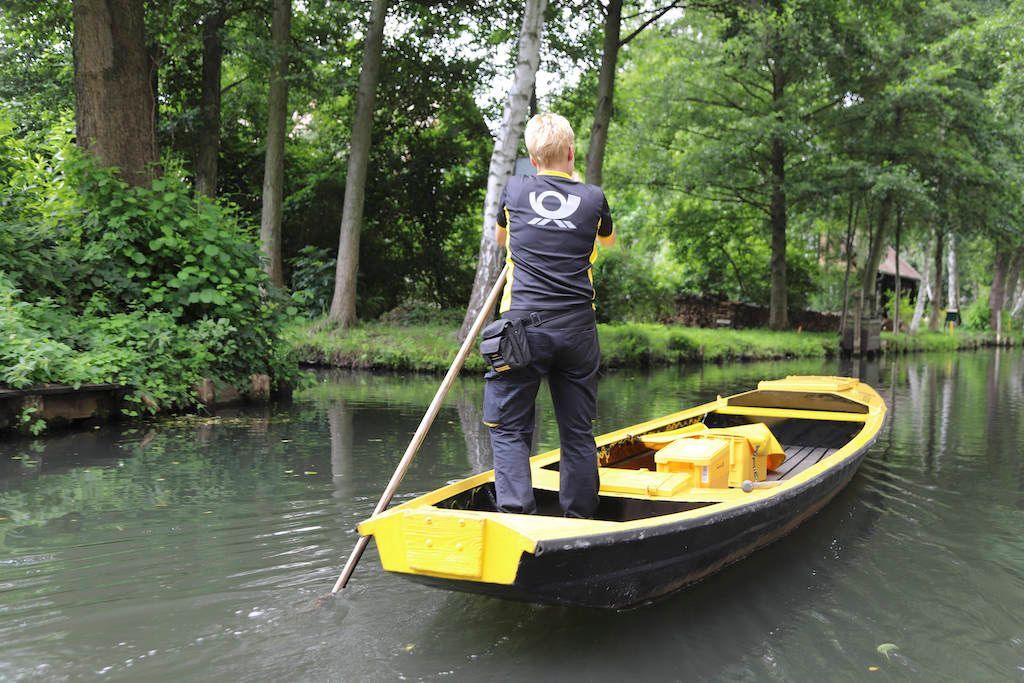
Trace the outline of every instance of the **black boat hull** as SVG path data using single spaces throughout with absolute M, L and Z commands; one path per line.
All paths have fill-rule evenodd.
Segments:
M 438 578 L 424 575 L 402 574 L 405 578 L 422 584 L 534 603 L 620 609 L 636 606 L 659 598 L 699 581 L 726 566 L 783 537 L 819 511 L 852 480 L 869 445 L 843 463 L 799 487 L 776 496 L 761 499 L 729 512 L 673 524 L 604 535 L 539 543 L 534 555 L 523 553 L 514 584 L 509 585 Z

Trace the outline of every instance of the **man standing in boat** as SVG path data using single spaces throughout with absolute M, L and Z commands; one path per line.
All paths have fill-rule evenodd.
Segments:
M 523 321 L 532 359 L 526 367 L 486 374 L 483 412 L 490 434 L 494 457 L 497 504 L 502 511 L 529 514 L 536 512 L 529 461 L 535 422 L 535 400 L 542 378 L 547 376 L 560 436 L 560 504 L 566 517 L 592 518 L 598 505 L 598 463 L 591 422 L 596 416 L 597 379 L 600 357 L 595 316 L 592 264 L 596 258 L 596 243 L 611 247 L 615 238 L 609 206 L 601 188 L 574 179 L 574 133 L 568 121 L 560 115 L 547 113 L 534 116 L 526 126 L 525 141 L 536 176 L 512 176 L 501 197 L 495 237 L 507 250 L 508 273 L 500 308 L 502 319 Z

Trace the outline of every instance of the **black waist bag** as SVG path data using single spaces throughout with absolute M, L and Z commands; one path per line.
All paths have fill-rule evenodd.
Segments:
M 526 326 L 522 320 L 498 319 L 484 328 L 480 345 L 480 351 L 482 355 L 494 371 L 500 373 L 527 366 L 531 361 L 531 354 L 526 334 Z

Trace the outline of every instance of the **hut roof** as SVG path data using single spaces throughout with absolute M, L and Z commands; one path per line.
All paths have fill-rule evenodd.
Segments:
M 880 273 L 896 276 L 896 253 L 894 248 L 889 247 L 883 260 L 878 269 Z M 908 279 L 920 281 L 923 279 L 920 273 L 903 259 L 899 258 L 899 275 L 901 279 Z

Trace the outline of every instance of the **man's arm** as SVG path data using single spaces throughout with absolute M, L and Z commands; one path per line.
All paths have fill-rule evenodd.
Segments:
M 508 184 L 503 190 L 499 202 L 499 208 L 497 213 L 494 237 L 499 246 L 506 246 L 508 237 L 507 232 L 509 217 L 507 206 L 507 202 Z
M 611 247 L 615 242 L 615 232 L 609 206 L 606 198 L 603 198 L 603 203 L 597 227 L 597 239 L 599 244 L 606 247 Z

